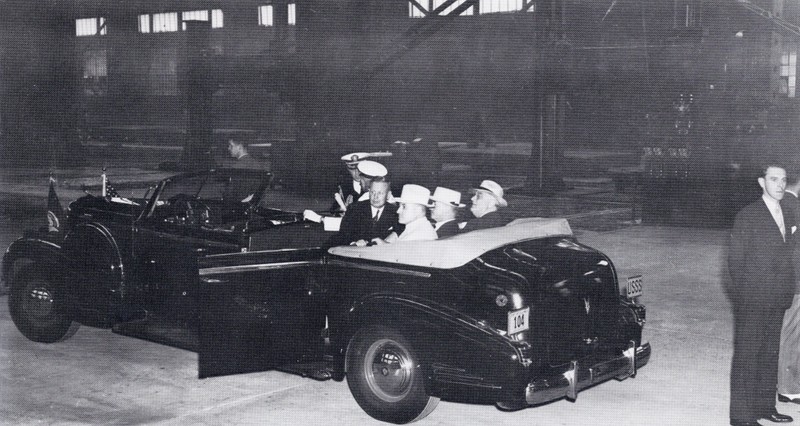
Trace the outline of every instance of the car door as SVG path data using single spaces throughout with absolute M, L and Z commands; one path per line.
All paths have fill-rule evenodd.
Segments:
M 323 252 L 319 249 L 288 249 L 229 254 L 212 255 L 199 258 L 199 286 L 200 330 L 199 369 L 201 377 L 260 371 L 282 366 L 319 361 L 324 351 L 325 307 L 325 289 L 319 276 Z

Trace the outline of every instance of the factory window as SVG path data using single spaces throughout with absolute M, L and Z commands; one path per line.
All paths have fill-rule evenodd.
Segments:
M 462 12 L 459 16 L 467 16 L 477 14 L 482 14 L 523 11 L 534 12 L 534 5 L 533 0 L 478 0 L 475 5 L 469 7 Z M 415 18 L 424 17 L 428 13 L 443 5 L 448 0 L 417 0 L 413 2 L 409 2 L 409 16 Z M 439 13 L 442 15 L 448 15 L 456 9 L 464 4 L 467 0 L 457 0 Z
M 263 5 L 258 7 L 258 25 L 268 27 L 273 26 L 273 5 Z
M 780 73 L 780 93 L 785 94 L 791 98 L 795 97 L 796 83 L 796 72 L 797 48 L 792 48 L 790 49 L 786 49 L 781 56 Z
M 105 22 L 105 18 L 101 17 L 97 18 L 88 18 L 76 19 L 76 36 L 106 35 L 107 33 Z
M 139 32 L 142 33 L 150 33 L 151 31 L 150 20 L 150 15 L 146 14 L 142 15 L 139 15 L 138 20 Z
M 409 2 L 410 16 L 416 18 L 426 16 L 428 12 L 433 11 L 448 0 L 418 0 L 415 2 Z M 450 13 L 458 7 L 462 5 L 466 0 L 458 0 L 439 13 L 442 15 L 446 15 Z M 460 14 L 461 16 L 472 15 L 474 14 L 474 6 L 471 6 Z
M 190 11 L 182 12 L 182 21 L 192 20 L 199 21 L 209 21 L 209 15 L 208 10 L 197 10 L 195 11 Z M 223 15 L 222 10 L 218 9 L 211 10 L 211 28 L 223 28 Z M 186 31 L 186 25 L 184 21 L 182 24 L 182 29 Z
M 150 66 L 149 72 L 151 93 L 155 95 L 177 95 L 177 55 L 176 50 L 173 46 L 172 48 L 158 49 L 153 54 L 153 60 Z
M 294 3 L 289 3 L 287 6 L 288 17 L 287 21 L 288 25 L 296 25 L 296 4 Z
M 676 28 L 682 27 L 687 28 L 691 28 L 696 27 L 698 23 L 697 7 L 694 0 L 675 0 L 673 7 L 673 27 Z
M 160 13 L 152 15 L 152 33 L 167 32 L 174 32 L 178 30 L 178 15 L 174 11 L 169 13 Z
M 106 93 L 107 75 L 107 58 L 105 49 L 100 49 L 96 50 L 87 50 L 83 52 L 83 90 L 85 95 L 103 95 Z

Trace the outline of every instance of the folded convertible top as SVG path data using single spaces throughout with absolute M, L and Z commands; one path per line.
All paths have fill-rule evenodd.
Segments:
M 439 240 L 429 241 L 401 241 L 390 244 L 366 247 L 346 246 L 338 246 L 329 249 L 329 253 L 337 256 L 444 269 L 459 267 L 487 252 L 500 247 L 517 242 L 554 236 L 571 236 L 572 232 L 567 220 L 562 218 L 521 218 L 501 227 L 474 231 Z

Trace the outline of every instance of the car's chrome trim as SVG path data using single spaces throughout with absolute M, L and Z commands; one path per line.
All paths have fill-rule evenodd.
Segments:
M 211 259 L 225 258 L 232 256 L 252 256 L 275 253 L 280 253 L 297 252 L 308 251 L 316 249 L 319 249 L 319 247 L 311 247 L 309 248 L 297 248 L 275 249 L 252 251 L 243 252 L 223 253 L 206 256 L 206 258 Z
M 216 267 L 212 267 L 199 269 L 199 276 L 236 273 L 259 271 L 279 269 L 284 269 L 300 267 L 310 265 L 321 264 L 321 261 L 317 260 L 318 261 L 297 261 L 287 262 L 269 263 L 246 265 Z
M 649 342 L 637 347 L 633 342 L 630 347 L 615 358 L 595 362 L 589 365 L 583 365 L 577 361 L 572 361 L 549 375 L 537 377 L 530 381 L 525 391 L 526 402 L 530 405 L 540 404 L 564 397 L 575 400 L 579 391 L 588 387 L 612 378 L 620 380 L 630 377 L 635 377 L 636 369 L 646 364 L 649 360 L 651 353 L 651 348 Z
M 329 259 L 328 264 L 367 270 L 386 273 L 407 275 L 426 278 L 430 278 L 431 274 L 427 272 L 416 271 L 405 269 L 390 267 L 359 263 L 344 261 L 336 259 Z

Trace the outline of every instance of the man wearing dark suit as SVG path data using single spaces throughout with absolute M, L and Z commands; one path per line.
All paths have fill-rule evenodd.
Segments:
M 386 203 L 390 188 L 389 182 L 381 180 L 375 180 L 370 184 L 369 195 L 369 200 L 357 202 L 350 206 L 342 219 L 339 232 L 329 240 L 329 246 L 346 245 L 361 240 L 370 241 L 374 238 L 382 238 L 394 232 L 400 233 L 397 210 L 395 206 Z
M 429 199 L 434 203 L 430 208 L 430 217 L 435 221 L 434 227 L 439 239 L 455 235 L 460 232 L 457 219 L 459 215 L 459 210 L 466 206 L 460 202 L 461 198 L 461 193 L 457 191 L 442 187 L 437 187 Z
M 483 180 L 479 187 L 471 190 L 474 194 L 471 200 L 470 210 L 475 218 L 466 222 L 466 224 L 461 228 L 461 232 L 468 232 L 476 230 L 498 227 L 508 224 L 509 220 L 500 213 L 499 209 L 509 206 L 507 202 L 504 198 L 504 189 L 497 183 L 490 180 Z
M 791 303 L 794 292 L 794 272 L 792 262 L 792 252 L 797 224 L 779 208 L 786 183 L 786 170 L 779 166 L 771 165 L 764 168 L 758 182 L 762 189 L 762 198 L 745 207 L 737 214 L 730 238 L 728 265 L 732 281 L 731 300 L 734 316 L 734 348 L 730 380 L 730 424 L 737 426 L 756 426 L 760 418 L 776 422 L 791 422 L 792 418 L 777 412 L 775 408 L 775 397 L 777 385 L 778 354 L 782 321 L 784 313 Z
M 785 312 L 781 336 L 779 359 L 778 382 L 778 401 L 783 402 L 791 402 L 800 404 L 800 293 L 796 286 L 792 306 Z M 800 170 L 792 170 L 788 178 L 784 197 L 781 201 L 781 206 L 786 215 L 792 218 L 796 224 L 800 224 L 800 200 L 798 196 L 800 189 Z M 796 245 L 794 249 L 793 263 L 795 268 L 795 285 L 800 277 L 800 248 Z

